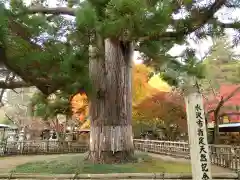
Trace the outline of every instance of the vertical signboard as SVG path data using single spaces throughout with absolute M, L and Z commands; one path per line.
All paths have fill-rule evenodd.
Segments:
M 191 160 L 192 172 L 193 180 L 212 180 L 211 171 L 211 165 L 208 146 L 207 137 L 205 118 L 203 104 L 203 99 L 201 94 L 199 93 L 195 92 L 188 94 L 185 98 L 186 107 L 187 113 L 188 129 L 189 143 Z

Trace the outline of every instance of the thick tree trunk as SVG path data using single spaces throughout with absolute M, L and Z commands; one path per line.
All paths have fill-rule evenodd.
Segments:
M 90 159 L 95 163 L 120 163 L 132 160 L 134 154 L 133 139 L 131 120 L 132 115 L 131 84 L 132 79 L 131 74 L 132 55 L 133 51 L 131 43 L 123 43 L 117 40 L 112 40 L 108 39 L 103 42 L 103 41 L 98 44 L 98 53 L 105 52 L 105 56 L 104 57 L 98 54 L 92 54 L 90 62 L 90 77 L 92 80 L 94 90 L 95 90 L 90 98 L 91 102 L 90 109 L 91 126 L 90 141 Z M 92 52 L 96 52 L 96 49 L 92 49 Z

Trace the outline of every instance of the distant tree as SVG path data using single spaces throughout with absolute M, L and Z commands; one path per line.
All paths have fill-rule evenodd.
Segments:
M 240 85 L 238 86 L 228 94 L 227 95 L 226 93 L 224 98 L 223 95 L 216 94 L 218 95 L 213 96 L 213 99 L 210 99 L 214 102 L 208 102 L 207 100 L 206 104 L 208 103 L 213 103 L 212 108 L 207 110 L 206 114 L 207 116 L 207 117 L 211 114 L 213 114 L 214 122 L 214 133 L 213 142 L 214 144 L 218 144 L 219 142 L 219 128 L 220 118 L 224 115 L 228 115 L 228 113 L 224 113 L 222 114 L 220 113 L 222 108 L 224 107 L 225 103 L 227 103 L 230 99 L 234 98 L 234 96 L 240 93 Z M 234 115 L 234 114 L 231 113 L 230 114 Z M 239 113 L 234 113 L 237 114 Z
M 86 116 L 88 116 L 89 104 L 86 93 L 84 92 L 80 93 L 79 93 L 73 96 L 70 100 L 73 116 L 77 117 L 80 121 L 83 121 Z
M 31 98 L 34 92 L 37 91 L 35 88 L 21 88 L 17 89 L 13 90 L 15 91 L 9 90 L 7 90 L 5 94 L 6 94 L 5 98 L 4 99 L 4 105 L 3 109 L 5 112 L 6 118 L 11 121 L 16 125 L 20 127 L 23 127 L 31 121 L 31 108 L 30 106 Z
M 234 54 L 232 46 L 230 42 L 227 37 L 222 37 L 224 38 L 215 39 L 213 43 L 214 43 L 211 52 L 208 57 L 204 60 L 205 70 L 205 78 L 204 78 L 200 81 L 201 83 L 201 88 L 202 88 L 205 95 L 212 95 L 213 91 L 217 91 L 222 84 L 235 84 L 240 82 L 239 77 L 240 79 L 240 63 L 237 56 Z
M 159 92 L 151 97 L 147 98 L 135 106 L 133 108 L 133 129 L 136 135 L 142 132 L 149 130 L 155 132 L 160 129 L 163 129 L 165 135 L 168 140 L 176 140 L 176 134 L 187 133 L 187 127 L 186 116 L 184 106 L 184 102 L 183 97 L 179 96 L 175 94 L 163 92 Z M 174 131 L 175 133 L 171 132 L 174 130 L 171 128 L 175 128 Z
M 89 102 L 87 96 L 85 92 L 82 92 L 75 95 L 70 99 L 72 112 L 74 117 L 78 120 L 79 128 L 80 129 L 89 129 L 90 127 L 89 110 Z
M 240 63 L 237 56 L 234 54 L 232 46 L 229 41 L 227 37 L 222 38 L 214 40 L 214 44 L 211 53 L 204 62 L 205 66 L 205 77 L 201 81 L 201 89 L 203 93 L 205 100 L 205 104 L 211 103 L 215 100 L 214 105 L 211 109 L 207 109 L 206 114 L 207 118 L 212 112 L 215 124 L 214 131 L 213 143 L 219 143 L 219 124 L 221 113 L 220 115 L 221 110 L 224 105 L 229 99 L 234 98 L 235 95 L 239 93 L 240 87 L 237 87 L 225 97 L 222 97 L 219 93 L 219 88 L 221 85 L 232 84 L 239 84 L 240 80 L 239 81 L 240 75 Z
M 52 126 L 57 133 L 59 138 L 61 138 L 60 137 L 59 133 L 63 131 L 63 130 L 60 125 L 58 116 L 63 114 L 66 118 L 67 122 L 68 118 L 72 116 L 72 111 L 69 99 L 69 96 L 65 94 L 60 91 L 59 91 L 55 93 L 50 95 L 51 96 L 45 96 L 42 92 L 38 92 L 34 94 L 31 100 L 31 108 L 32 116 L 41 118 L 44 121 Z
M 151 74 L 153 71 L 152 69 L 143 64 L 135 64 L 137 65 L 133 65 L 133 78 L 132 83 L 133 91 L 132 89 L 133 95 L 133 101 L 132 99 L 133 105 L 137 104 L 147 97 L 154 94 L 154 93 L 158 92 L 158 90 L 154 88 L 148 83 L 151 76 Z

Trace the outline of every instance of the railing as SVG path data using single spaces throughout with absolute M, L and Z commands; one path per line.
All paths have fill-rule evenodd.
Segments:
M 151 140 L 146 140 L 134 139 L 134 145 L 136 150 L 154 153 L 171 156 L 174 156 L 178 158 L 183 158 L 190 159 L 190 154 L 189 147 L 188 143 L 184 142 L 163 141 Z M 212 164 L 223 167 L 238 171 L 240 170 L 240 147 L 235 147 L 227 145 L 209 145 L 209 150 L 211 162 Z
M 44 154 L 65 153 L 82 153 L 88 151 L 89 148 L 86 142 L 79 143 L 81 142 L 58 141 L 42 140 L 37 140 L 35 141 L 23 141 L 9 142 L 4 144 L 0 144 L 0 156 L 18 155 L 25 154 Z M 189 147 L 188 143 L 184 142 L 163 141 L 151 140 L 146 140 L 134 139 L 134 145 L 136 150 L 165 155 L 172 156 L 179 158 L 183 158 L 190 159 L 189 151 Z M 210 156 L 212 164 L 223 167 L 229 168 L 233 170 L 240 170 L 240 147 L 234 147 L 227 145 L 209 145 Z
M 88 151 L 88 144 L 83 142 L 84 143 L 78 143 L 63 141 L 59 141 L 41 140 L 38 140 L 34 141 L 24 141 L 20 142 L 18 141 L 3 143 L 0 146 L 0 156 L 18 155 L 29 154 L 46 154 L 65 153 L 82 153 Z

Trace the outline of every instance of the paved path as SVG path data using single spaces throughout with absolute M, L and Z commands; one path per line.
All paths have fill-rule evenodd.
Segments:
M 30 162 L 39 161 L 50 161 L 54 159 L 59 158 L 66 156 L 76 156 L 76 154 L 56 154 L 54 155 L 40 155 L 24 156 L 20 156 L 4 157 L 0 157 L 0 173 L 5 173 L 10 171 L 16 167 L 16 166 Z M 164 160 L 165 161 L 184 162 L 188 162 L 190 161 L 185 159 L 179 158 L 175 158 L 168 156 L 164 156 L 156 154 L 149 153 L 149 155 L 156 158 L 160 158 Z M 232 171 L 228 169 L 219 167 L 217 166 L 212 166 L 212 172 L 215 173 L 222 172 L 220 173 L 227 172 L 225 173 L 232 172 Z

